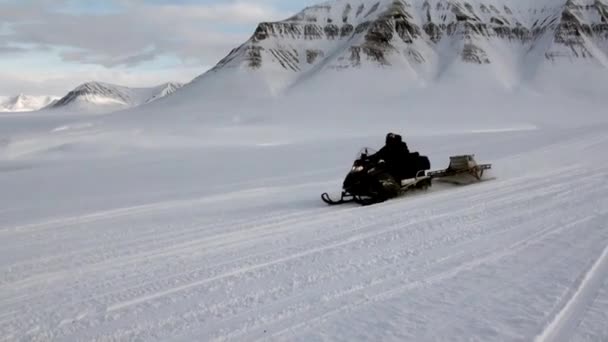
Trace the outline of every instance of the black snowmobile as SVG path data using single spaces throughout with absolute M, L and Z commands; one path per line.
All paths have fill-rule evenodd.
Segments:
M 381 160 L 377 161 L 370 157 L 370 153 L 371 149 L 365 148 L 359 153 L 359 157 L 355 160 L 351 169 L 344 180 L 342 195 L 340 200 L 332 200 L 328 194 L 324 193 L 322 196 L 323 201 L 330 205 L 334 205 L 354 202 L 363 205 L 369 205 L 379 203 L 396 197 L 400 195 L 405 191 L 416 189 L 427 189 L 431 184 L 431 178 L 426 176 L 425 171 L 430 170 L 430 163 L 428 158 L 416 152 L 410 153 L 407 159 L 407 170 L 401 170 L 401 175 L 407 175 L 404 180 L 392 170 L 390 166 Z
M 410 153 L 406 160 L 407 170 L 405 170 L 405 178 L 400 180 L 394 175 L 386 164 L 370 159 L 369 149 L 365 148 L 359 154 L 343 183 L 343 188 L 340 200 L 333 200 L 328 193 L 324 193 L 321 197 L 324 202 L 330 205 L 336 205 L 354 202 L 361 205 L 370 205 L 380 203 L 399 196 L 407 192 L 418 189 L 426 190 L 431 186 L 434 179 L 452 184 L 465 185 L 481 181 L 485 171 L 491 169 L 491 164 L 477 164 L 473 155 L 463 155 L 450 157 L 450 164 L 447 169 L 427 172 L 431 166 L 428 158 L 416 152 Z

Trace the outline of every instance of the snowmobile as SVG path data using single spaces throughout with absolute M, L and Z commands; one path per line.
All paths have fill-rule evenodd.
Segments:
M 353 202 L 362 205 L 370 205 L 380 203 L 400 196 L 414 190 L 426 190 L 432 186 L 432 181 L 436 180 L 463 185 L 481 181 L 485 171 L 491 169 L 492 164 L 477 164 L 473 155 L 450 156 L 450 164 L 445 170 L 430 171 L 430 163 L 426 156 L 421 156 L 418 152 L 410 153 L 408 160 L 409 168 L 407 172 L 411 177 L 398 181 L 389 171 L 387 165 L 369 158 L 370 149 L 364 148 L 359 154 L 343 183 L 341 198 L 337 200 L 332 199 L 328 193 L 321 194 L 322 200 L 329 205 L 339 205 Z

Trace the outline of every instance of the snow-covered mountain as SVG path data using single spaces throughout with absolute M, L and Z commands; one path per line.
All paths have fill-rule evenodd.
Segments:
M 53 109 L 61 108 L 71 110 L 86 110 L 99 112 L 116 110 L 134 107 L 160 99 L 173 93 L 178 89 L 182 87 L 182 84 L 176 83 L 166 83 L 159 86 L 148 88 L 132 88 L 99 82 L 91 82 L 80 85 L 65 96 L 52 105 Z
M 180 83 L 167 83 L 165 84 L 160 86 L 154 89 L 152 93 L 153 95 L 145 100 L 145 103 L 149 103 L 172 94 L 182 87 L 184 85 Z
M 316 79 L 315 86 L 340 86 L 341 82 L 352 83 L 352 74 L 371 69 L 378 79 L 363 78 L 368 82 L 386 83 L 388 89 L 395 86 L 391 78 L 400 86 L 424 86 L 447 79 L 479 79 L 477 73 L 507 89 L 556 72 L 568 73 L 571 64 L 584 65 L 585 69 L 601 70 L 604 78 L 608 67 L 608 6 L 604 0 L 551 0 L 529 1 L 479 0 L 335 0 L 307 8 L 294 16 L 283 21 L 261 23 L 248 41 L 232 51 L 211 70 L 194 81 L 207 92 L 222 92 L 237 88 L 247 95 L 275 95 Z M 335 83 L 327 82 L 327 78 L 339 79 Z M 579 69 L 571 74 L 583 76 Z M 337 75 L 336 71 L 351 71 Z
M 58 97 L 48 96 L 33 96 L 21 94 L 11 97 L 0 97 L 0 112 L 21 112 L 36 111 L 50 105 L 51 104 L 58 99 Z

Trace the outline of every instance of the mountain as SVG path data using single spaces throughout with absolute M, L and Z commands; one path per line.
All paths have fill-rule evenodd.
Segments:
M 178 89 L 182 87 L 182 84 L 176 83 L 166 83 L 159 86 L 148 88 L 132 88 L 99 82 L 91 82 L 80 85 L 50 107 L 54 109 L 60 108 L 72 110 L 83 110 L 99 112 L 105 112 L 134 107 L 154 101 L 167 96 L 173 93 Z
M 149 103 L 172 94 L 182 87 L 183 85 L 184 84 L 176 83 L 167 83 L 154 89 L 152 92 L 153 95 L 145 100 L 145 103 Z
M 405 125 L 418 131 L 435 126 L 438 117 L 449 125 L 516 120 L 523 127 L 533 127 L 540 116 L 574 124 L 579 121 L 578 113 L 601 121 L 604 115 L 595 104 L 604 98 L 608 75 L 608 0 L 468 0 L 335 0 L 309 7 L 282 21 L 260 23 L 249 39 L 233 50 L 215 66 L 162 101 L 130 111 L 129 119 L 132 124 L 165 127 L 167 118 L 174 124 L 181 123 L 189 129 L 201 123 L 235 125 L 289 123 L 304 133 L 303 124 L 329 131 L 349 125 L 364 123 L 369 131 L 372 125 L 385 129 L 389 125 Z M 115 120 L 117 125 L 125 119 L 121 116 Z
M 13 97 L 0 97 L 0 112 L 21 112 L 36 111 L 45 107 L 51 104 L 58 99 L 58 97 L 48 96 L 33 96 L 21 94 Z
M 468 1 L 450 0 L 336 0 L 309 7 L 284 21 L 260 23 L 248 41 L 232 51 L 211 70 L 193 81 L 209 93 L 221 93 L 229 89 L 236 89 L 247 96 L 275 96 L 316 80 L 309 89 L 335 87 L 352 82 L 352 75 L 371 70 L 384 90 L 394 87 L 396 82 L 401 87 L 418 87 L 453 79 L 487 80 L 507 89 L 542 78 L 547 74 L 562 73 L 565 79 L 576 75 L 597 78 L 597 72 L 581 73 L 578 64 L 587 70 L 602 70 L 600 81 L 604 82 L 608 60 L 608 6 L 604 0 L 551 0 L 529 1 L 472 0 Z M 573 72 L 568 71 L 574 63 L 578 68 Z M 577 79 L 587 81 L 586 77 Z

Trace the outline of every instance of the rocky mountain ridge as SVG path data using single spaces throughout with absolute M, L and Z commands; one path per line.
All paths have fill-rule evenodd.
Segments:
M 356 0 L 337 0 L 307 8 L 285 21 L 260 23 L 251 38 L 219 62 L 212 72 L 228 68 L 243 68 L 253 70 L 268 68 L 296 73 L 304 72 L 318 68 L 342 69 L 371 65 L 389 66 L 403 62 L 417 69 L 417 65 L 452 63 L 455 59 L 468 64 L 491 64 L 503 58 L 505 49 L 514 58 L 533 58 L 551 62 L 562 60 L 588 60 L 606 67 L 608 63 L 608 5 L 602 0 L 571 0 L 524 2 L 487 0 L 473 1 L 441 0 L 417 0 L 413 1 L 395 0 L 368 1 Z

